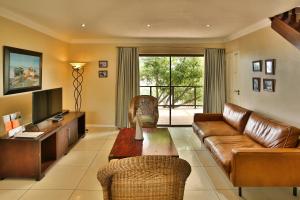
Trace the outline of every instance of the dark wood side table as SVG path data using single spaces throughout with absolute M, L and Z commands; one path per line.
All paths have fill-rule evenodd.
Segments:
M 128 157 L 140 156 L 145 155 L 163 155 L 170 156 L 179 157 L 177 150 L 170 134 L 167 128 L 143 128 L 143 134 L 144 140 L 134 140 L 135 134 L 135 128 L 125 128 L 121 129 L 116 139 L 108 158 L 109 160 L 114 159 L 120 159 Z

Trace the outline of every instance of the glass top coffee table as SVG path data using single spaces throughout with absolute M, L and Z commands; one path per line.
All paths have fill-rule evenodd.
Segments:
M 121 129 L 116 139 L 108 158 L 109 160 L 114 159 L 120 159 L 130 157 L 148 155 L 163 155 L 168 156 L 179 157 L 177 150 L 170 134 L 167 128 L 143 128 L 143 134 L 144 140 L 134 140 L 135 134 L 135 128 L 125 128 Z

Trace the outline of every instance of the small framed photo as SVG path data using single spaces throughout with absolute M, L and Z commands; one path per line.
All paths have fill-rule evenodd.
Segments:
M 99 70 L 98 74 L 99 78 L 107 78 L 108 76 L 108 71 L 106 70 Z
M 265 74 L 268 75 L 275 75 L 275 68 L 276 60 L 274 59 L 267 59 L 269 60 L 265 60 Z
M 260 92 L 261 88 L 261 78 L 257 77 L 253 77 L 255 78 L 252 78 L 252 83 L 253 91 L 258 92 Z
M 253 72 L 261 72 L 262 71 L 262 67 L 263 61 L 261 60 L 257 60 L 259 61 L 253 61 L 252 64 Z
M 108 66 L 108 61 L 104 60 L 106 61 L 103 60 L 100 60 L 99 63 L 99 68 L 107 68 Z
M 263 87 L 264 91 L 273 92 L 275 92 L 275 79 L 263 79 Z

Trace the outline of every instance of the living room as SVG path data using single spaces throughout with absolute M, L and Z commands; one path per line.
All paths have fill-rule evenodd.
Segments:
M 52 166 L 39 181 L 31 178 L 7 177 L 0 181 L 0 199 L 103 199 L 103 190 L 97 178 L 97 171 L 108 164 L 108 156 L 119 133 L 116 116 L 119 111 L 117 93 L 118 83 L 119 51 L 120 47 L 135 47 L 138 51 L 138 56 L 169 56 L 190 57 L 194 56 L 203 57 L 207 49 L 223 49 L 226 62 L 225 79 L 225 102 L 235 104 L 269 118 L 300 128 L 300 120 L 298 116 L 300 92 L 298 88 L 300 69 L 299 50 L 295 44 L 284 37 L 271 27 L 272 22 L 270 18 L 292 10 L 298 6 L 300 1 L 296 0 L 285 1 L 273 0 L 242 2 L 237 0 L 219 1 L 172 1 L 148 2 L 133 0 L 124 2 L 116 1 L 57 1 L 41 2 L 34 0 L 24 2 L 3 0 L 0 4 L 0 45 L 0 54 L 4 54 L 4 46 L 28 50 L 42 53 L 42 69 L 41 90 L 63 88 L 62 107 L 73 112 L 75 108 L 72 62 L 84 63 L 83 72 L 81 111 L 85 113 L 85 125 L 88 130 L 75 146 Z M 234 186 L 209 151 L 192 129 L 193 115 L 186 124 L 172 124 L 175 110 L 168 104 L 167 117 L 168 124 L 159 127 L 168 128 L 180 158 L 188 161 L 192 170 L 186 182 L 184 194 L 184 199 L 230 200 L 235 199 L 299 199 L 292 194 L 292 188 L 300 185 L 285 185 L 285 187 L 259 187 L 242 187 L 242 197 L 239 197 L 239 186 Z M 0 71 L 3 75 L 0 82 L 0 115 L 2 116 L 19 111 L 22 115 L 22 124 L 32 123 L 32 91 L 6 95 L 4 78 L 5 56 L 0 56 Z M 265 73 L 265 61 L 272 59 L 274 68 L 271 74 Z M 274 80 L 271 91 L 265 85 L 269 79 Z M 1 122 L 0 130 L 2 138 L 6 136 L 5 128 Z M 255 61 L 259 61 L 260 70 L 254 71 Z M 254 77 L 259 79 L 259 92 L 254 83 Z M 105 61 L 107 66 L 101 69 L 99 61 Z M 162 105 L 159 109 L 159 119 L 163 118 Z M 182 108 L 184 109 L 197 107 L 196 103 Z M 105 77 L 100 77 L 100 71 L 106 71 Z M 127 112 L 128 107 L 122 105 Z

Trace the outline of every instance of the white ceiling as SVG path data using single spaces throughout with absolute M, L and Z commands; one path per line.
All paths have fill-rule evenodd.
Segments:
M 300 4 L 300 0 L 84 0 L 0 0 L 0 8 L 4 9 L 6 14 L 15 15 L 14 18 L 30 21 L 30 23 L 44 28 L 70 40 L 112 38 L 216 38 L 224 38 L 241 30 L 257 22 L 295 7 Z M 80 27 L 82 23 L 86 24 L 85 28 Z M 210 28 L 205 27 L 206 24 L 211 24 Z M 147 28 L 147 24 L 151 24 L 151 28 Z

